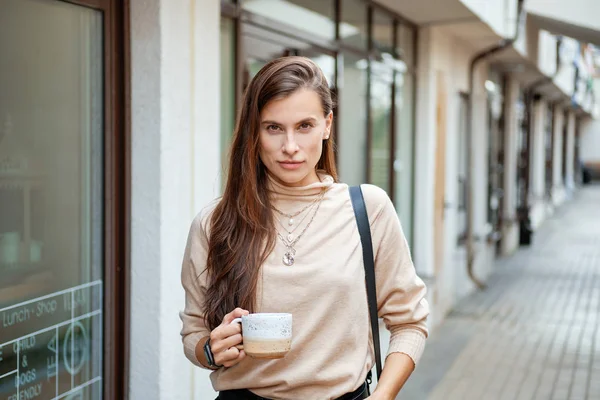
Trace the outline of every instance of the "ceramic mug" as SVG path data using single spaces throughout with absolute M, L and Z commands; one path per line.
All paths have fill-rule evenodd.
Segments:
M 291 350 L 292 332 L 292 314 L 286 313 L 253 313 L 233 320 L 232 323 L 241 323 L 242 329 L 243 344 L 236 346 L 239 349 L 243 349 L 247 355 L 255 358 L 274 359 L 282 358 Z

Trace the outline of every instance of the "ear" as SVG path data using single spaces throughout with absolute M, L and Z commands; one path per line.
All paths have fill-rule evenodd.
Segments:
M 323 139 L 324 139 L 328 138 L 331 134 L 331 130 L 333 121 L 333 111 L 329 111 L 331 112 L 326 116 L 325 121 L 326 125 L 325 126 L 325 130 L 323 133 Z

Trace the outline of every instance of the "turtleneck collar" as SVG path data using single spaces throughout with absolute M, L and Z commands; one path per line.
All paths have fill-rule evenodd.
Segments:
M 324 171 L 318 169 L 317 174 L 319 181 L 305 186 L 293 187 L 284 185 L 277 181 L 269 175 L 268 179 L 268 188 L 271 193 L 276 195 L 293 196 L 312 196 L 320 193 L 334 184 L 334 179 Z

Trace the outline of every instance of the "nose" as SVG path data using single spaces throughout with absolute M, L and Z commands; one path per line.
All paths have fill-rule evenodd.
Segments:
M 285 141 L 283 147 L 283 152 L 289 154 L 287 155 L 292 155 L 296 153 L 299 149 L 294 132 L 288 132 L 285 136 Z

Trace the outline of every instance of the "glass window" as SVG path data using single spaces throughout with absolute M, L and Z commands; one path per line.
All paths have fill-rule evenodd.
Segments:
M 390 56 L 394 54 L 394 40 L 393 27 L 394 21 L 389 14 L 376 10 L 373 15 L 372 32 L 373 47 L 377 49 L 381 52 L 390 54 Z
M 303 56 L 310 58 L 322 69 L 331 87 L 335 81 L 335 59 L 332 55 L 324 53 L 310 44 L 281 35 L 276 34 L 248 24 L 243 24 L 243 42 L 245 54 L 244 89 L 249 84 L 250 80 L 265 64 L 273 59 L 284 56 L 296 55 Z
M 340 1 L 341 9 L 341 20 L 339 29 L 340 33 L 340 41 L 344 44 L 362 50 L 367 50 L 368 46 L 368 6 L 366 2 L 361 0 L 346 0 Z
M 414 28 L 407 26 L 403 24 L 399 24 L 397 31 L 397 42 L 396 53 L 399 58 L 404 61 L 411 71 L 415 66 L 415 54 L 414 37 L 415 35 Z
M 102 399 L 103 173 L 103 24 L 101 12 L 59 1 L 5 0 L 0 3 L 0 142 L 0 338 L 0 399 L 61 398 L 68 393 L 74 398 Z
M 395 103 L 396 123 L 396 144 L 394 165 L 395 177 L 395 201 L 396 209 L 400 217 L 407 240 L 411 243 L 412 223 L 413 179 L 413 160 L 414 122 L 413 118 L 414 106 L 413 94 L 414 82 L 414 75 L 397 71 L 396 74 L 396 99 Z
M 343 73 L 338 81 L 340 86 L 338 102 L 338 115 L 337 120 L 339 125 L 338 152 L 338 160 L 341 180 L 350 185 L 358 185 L 366 182 L 366 134 L 367 122 L 366 118 L 367 96 L 367 60 L 352 54 L 343 54 L 339 57 L 343 65 Z
M 221 18 L 220 46 L 221 50 L 221 69 L 220 67 L 221 74 L 220 79 L 221 91 L 221 154 L 222 172 L 221 186 L 223 190 L 226 182 L 228 156 L 234 129 L 236 116 L 235 114 L 236 110 L 235 103 L 236 99 L 235 90 L 235 38 L 234 21 L 227 18 Z
M 244 0 L 242 6 L 245 10 L 264 17 L 273 19 L 274 18 L 285 23 L 285 24 L 300 30 L 308 31 L 313 35 L 320 38 L 331 40 L 335 39 L 335 21 L 334 2 L 330 0 Z
M 393 73 L 389 66 L 374 60 L 371 64 L 371 94 L 370 98 L 371 114 L 371 127 L 372 131 L 370 176 L 370 181 L 390 193 L 390 146 L 391 118 L 391 106 Z

